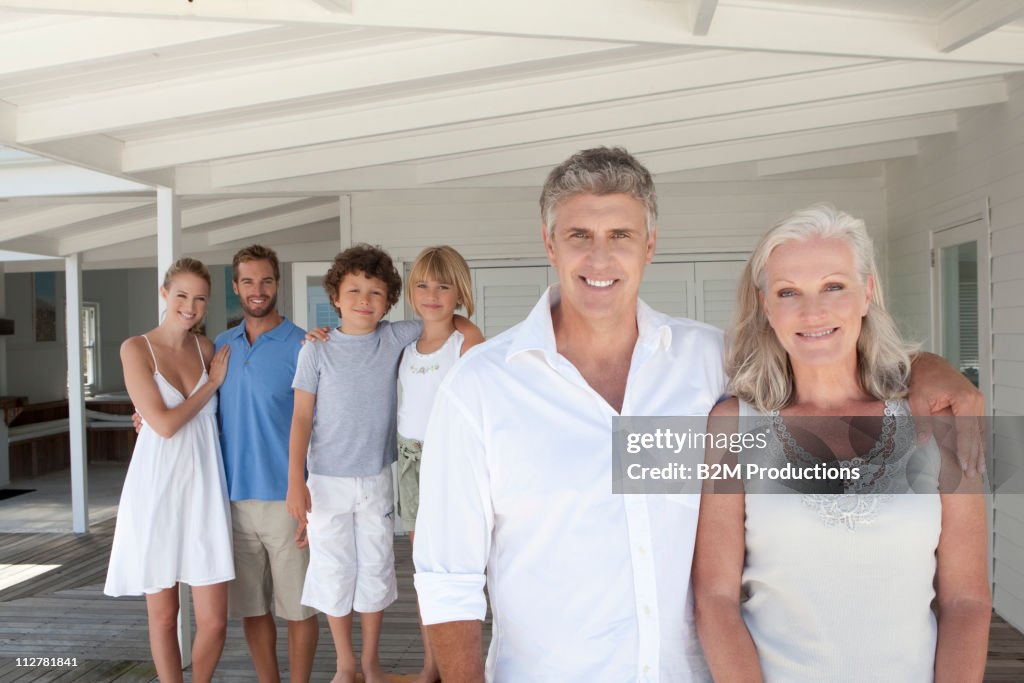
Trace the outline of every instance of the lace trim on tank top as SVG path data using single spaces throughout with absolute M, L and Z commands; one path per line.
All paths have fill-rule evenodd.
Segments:
M 916 432 L 904 401 L 886 401 L 882 421 L 882 431 L 877 441 L 867 454 L 843 461 L 843 465 L 857 468 L 861 478 L 847 481 L 842 494 L 810 493 L 801 494 L 803 504 L 818 516 L 822 523 L 829 527 L 840 525 L 852 532 L 860 525 L 869 524 L 875 520 L 883 506 L 891 500 L 895 494 L 907 492 L 907 457 L 914 449 L 916 442 Z M 790 433 L 778 411 L 773 411 L 767 414 L 771 430 L 777 438 L 769 440 L 768 459 L 779 463 L 790 462 L 806 466 L 826 463 L 822 459 L 806 451 Z

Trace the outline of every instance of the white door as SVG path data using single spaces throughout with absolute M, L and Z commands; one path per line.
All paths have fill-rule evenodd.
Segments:
M 292 302 L 293 322 L 299 327 L 307 330 L 313 327 L 338 327 L 339 318 L 322 285 L 323 278 L 333 262 L 324 262 L 297 262 L 292 264 Z
M 695 274 L 694 263 L 653 263 L 646 267 L 639 294 L 642 300 L 656 310 L 675 317 L 693 317 L 696 305 L 695 294 Z
M 481 328 L 485 338 L 491 338 L 524 320 L 548 286 L 549 268 L 545 266 L 476 268 L 472 270 L 476 310 L 472 320 Z
M 990 319 L 991 315 L 989 229 L 984 212 L 965 223 L 931 232 L 932 308 L 932 350 L 945 358 L 984 393 L 988 412 L 991 416 L 992 380 Z M 1024 521 L 1024 511 L 1017 500 L 1020 496 L 998 494 L 986 498 L 989 526 L 990 578 L 993 582 L 994 609 L 1013 623 L 1020 624 L 1024 619 L 1024 611 L 1014 599 L 1006 599 L 1024 589 L 1024 584 L 1019 577 L 1024 574 L 1024 565 L 1017 550 L 1020 541 L 1016 531 Z M 998 421 L 992 421 L 987 437 L 987 467 L 993 484 L 999 485 L 1019 469 L 1019 447 L 1012 440 L 1006 449 Z
M 961 371 L 973 384 L 987 394 L 990 380 L 990 344 L 988 325 L 989 305 L 987 293 L 989 287 L 987 238 L 984 220 L 978 219 L 962 225 L 932 233 L 933 300 L 932 333 L 933 349 Z
M 731 324 L 733 315 L 737 302 L 736 296 L 740 276 L 745 265 L 745 261 L 725 261 L 721 262 L 699 262 L 695 263 L 696 309 L 693 318 L 727 331 Z

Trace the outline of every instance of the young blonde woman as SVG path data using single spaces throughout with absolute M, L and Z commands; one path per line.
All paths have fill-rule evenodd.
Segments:
M 146 595 L 151 650 L 159 678 L 166 683 L 182 682 L 183 678 L 177 633 L 178 582 L 191 585 L 197 628 L 193 646 L 192 681 L 209 682 L 222 652 L 226 633 L 227 582 L 234 578 L 230 515 L 216 422 L 217 391 L 227 374 L 228 347 L 215 354 L 212 341 L 193 332 L 205 315 L 210 293 L 210 275 L 201 261 L 182 257 L 166 273 L 160 293 L 166 303 L 166 315 L 156 328 L 122 343 L 121 352 L 126 388 L 143 421 L 122 493 L 104 593 L 111 596 Z
M 755 426 L 768 436 L 767 446 L 748 450 L 739 457 L 779 466 L 853 468 L 859 475 L 843 476 L 834 492 L 812 491 L 801 481 L 793 493 L 766 493 L 780 485 L 746 481 L 743 493 L 707 493 L 702 498 L 693 575 L 698 631 L 715 681 L 822 683 L 874 681 L 982 681 L 992 598 L 988 586 L 984 499 L 979 479 L 964 479 L 952 453 L 932 442 L 918 450 L 906 399 L 911 357 L 884 305 L 871 242 L 862 222 L 826 206 L 816 206 L 789 216 L 767 233 L 753 253 L 741 278 L 738 321 L 728 341 L 726 359 L 734 399 L 720 403 L 712 412 L 713 430 L 740 419 L 743 432 Z

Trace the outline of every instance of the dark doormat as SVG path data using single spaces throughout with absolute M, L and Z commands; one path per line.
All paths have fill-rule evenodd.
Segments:
M 0 500 L 8 499 L 23 494 L 29 493 L 35 491 L 35 489 L 0 489 Z

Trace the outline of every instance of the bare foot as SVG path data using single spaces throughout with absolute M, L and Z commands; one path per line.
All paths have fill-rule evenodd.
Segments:
M 339 669 L 331 681 L 331 683 L 356 683 L 356 675 L 354 670 L 343 670 Z
M 370 667 L 363 665 L 362 670 L 365 683 L 390 683 L 390 680 L 378 664 Z

